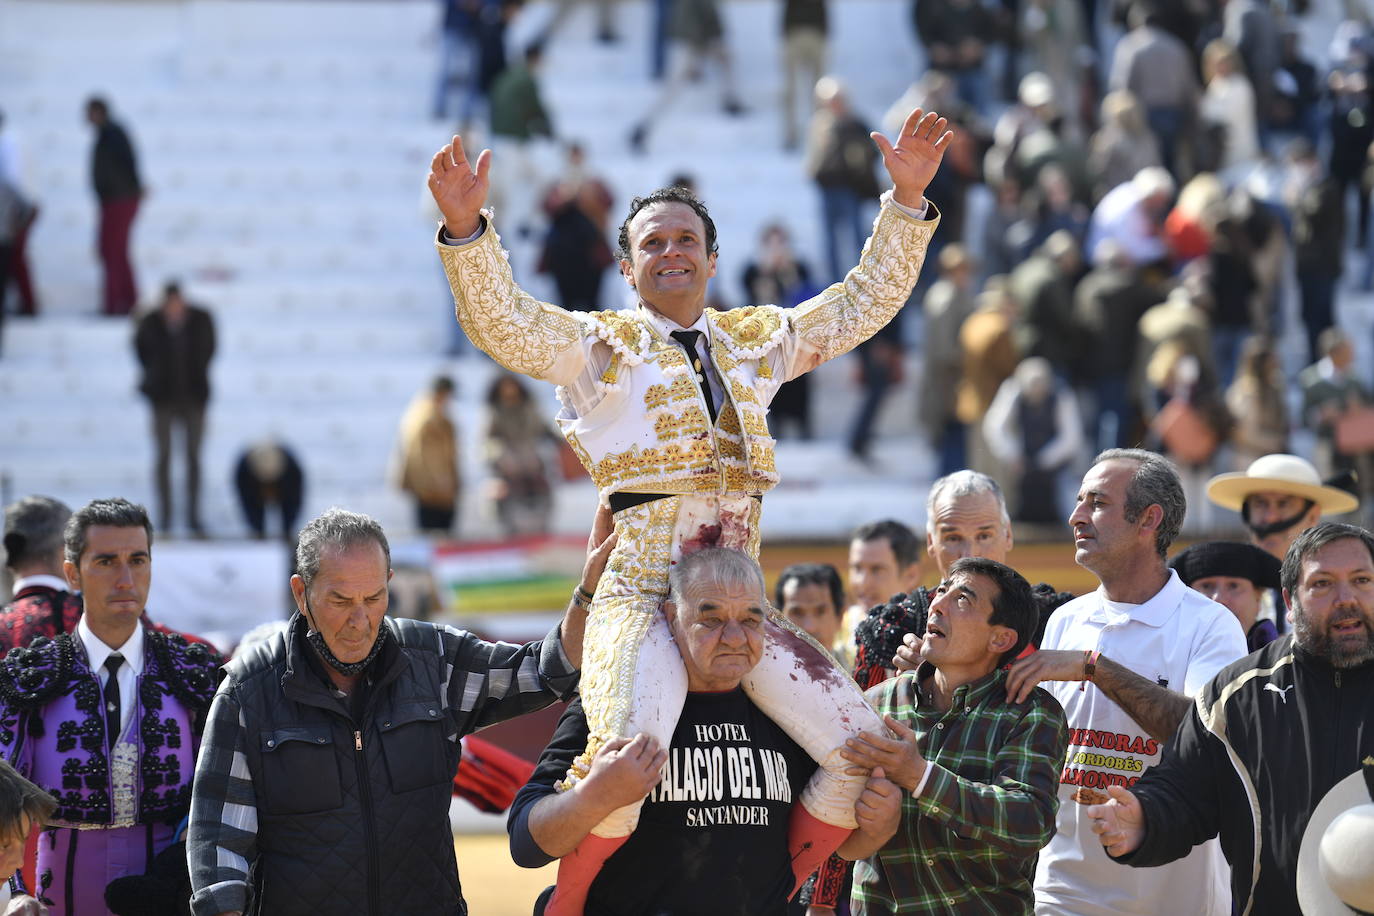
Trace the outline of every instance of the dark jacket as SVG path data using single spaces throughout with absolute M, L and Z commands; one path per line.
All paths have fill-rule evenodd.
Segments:
M 490 126 L 493 135 L 527 141 L 536 136 L 552 137 L 551 120 L 543 103 L 539 86 L 532 71 L 524 64 L 513 64 L 497 77 L 490 90 Z
M 35 637 L 44 636 L 50 639 L 64 632 L 71 632 L 79 622 L 83 609 L 81 595 L 40 585 L 34 585 L 23 589 L 15 595 L 12 602 L 0 610 L 0 654 L 16 647 L 27 647 Z
M 815 181 L 821 188 L 844 188 L 863 198 L 876 197 L 880 191 L 875 173 L 875 167 L 879 155 L 870 137 L 867 125 L 851 112 L 838 117 L 828 112 L 820 112 L 813 121 L 811 142 L 814 148 L 808 151 L 808 166 Z
M 1293 207 L 1293 233 L 1294 251 L 1297 268 L 1300 272 L 1314 272 L 1338 278 L 1342 272 L 1345 229 L 1343 193 L 1339 184 L 1331 178 L 1323 178 L 1305 189 L 1299 196 Z
M 1118 860 L 1137 867 L 1159 866 L 1185 855 L 1195 846 L 1218 834 L 1232 873 L 1232 893 L 1237 911 L 1257 916 L 1286 916 L 1300 912 L 1296 892 L 1298 853 L 1311 813 L 1335 784 L 1360 769 L 1361 760 L 1374 753 L 1374 662 L 1342 670 L 1297 646 L 1291 633 L 1222 670 L 1206 687 L 1166 748 L 1162 760 L 1132 788 L 1144 808 L 1147 834 L 1138 850 Z
M 1027 259 L 1012 272 L 1009 282 L 1012 294 L 1021 303 L 1023 318 L 1020 333 L 1022 337 L 1022 351 L 1027 356 L 1039 356 L 1048 360 L 1057 372 L 1076 376 L 1087 358 L 1076 319 L 1074 305 L 1075 278 L 1064 273 L 1054 261 L 1046 255 L 1040 254 Z
M 142 193 L 136 158 L 132 145 L 124 129 L 114 121 L 106 121 L 97 131 L 97 136 L 92 155 L 92 182 L 98 198 L 103 202 L 136 197 Z
M 827 0 L 785 0 L 783 7 L 783 34 L 786 35 L 795 30 L 806 28 L 816 29 L 823 34 L 828 32 Z
M 251 647 L 225 668 L 229 681 L 220 688 L 237 702 L 245 735 L 244 749 L 257 809 L 256 854 L 249 877 L 251 900 L 247 912 L 283 916 L 341 913 L 449 916 L 465 913 L 447 812 L 461 749 L 460 737 L 486 725 L 544 706 L 576 685 L 575 673 L 555 686 L 539 676 L 541 656 L 556 650 L 536 642 L 523 647 L 482 642 L 467 633 L 412 620 L 387 618 L 392 634 L 369 670 L 377 672 L 352 707 L 329 686 L 321 664 L 306 646 L 304 620 L 297 614 L 285 635 Z
M 162 309 L 155 310 L 140 320 L 135 338 L 135 349 L 144 374 L 139 390 L 154 403 L 186 402 L 203 405 L 210 395 L 208 367 L 215 350 L 215 331 L 213 319 L 208 311 L 188 304 L 185 319 L 179 334 L 173 334 Z
M 1135 270 L 1101 265 L 1089 272 L 1076 286 L 1074 292 L 1074 321 L 1080 330 L 1084 352 L 1081 364 L 1085 381 L 1095 382 L 1105 378 L 1124 378 L 1131 376 L 1133 357 L 1129 346 L 1123 354 L 1122 343 L 1136 340 L 1139 320 L 1146 311 L 1162 299 L 1155 291 Z

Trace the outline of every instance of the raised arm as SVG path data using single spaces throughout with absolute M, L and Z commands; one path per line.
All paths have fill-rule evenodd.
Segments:
M 447 706 L 461 736 L 499 722 L 542 709 L 573 694 L 580 674 L 562 644 L 561 621 L 541 640 L 520 645 L 482 640 L 469 632 L 444 625 L 436 628 L 441 650 L 452 670 L 447 686 Z
M 1155 683 L 1103 655 L 1096 658 L 1094 672 L 1087 671 L 1088 657 L 1084 652 L 1075 650 L 1046 650 L 1042 649 L 1014 663 L 1008 678 L 1007 694 L 1014 702 L 1024 702 L 1038 684 L 1045 681 L 1083 681 L 1089 679 L 1157 741 L 1168 742 L 1192 705 L 1187 696 Z
M 870 135 L 881 152 L 884 164 L 894 184 L 893 200 L 904 206 L 919 210 L 925 203 L 924 192 L 937 172 L 945 151 L 953 139 L 953 132 L 948 130 L 948 121 L 935 113 L 916 108 L 907 117 L 895 145 L 876 130 Z
M 469 162 L 457 135 L 433 157 L 427 183 L 445 222 L 436 244 L 454 297 L 457 319 L 473 343 L 509 370 L 560 385 L 573 382 L 587 363 L 583 327 L 571 313 L 532 297 L 515 284 L 506 256 L 481 213 L 489 185 L 491 150 L 484 150 L 477 158 L 475 169 Z
M 1220 669 L 1246 654 L 1243 631 L 1233 615 L 1217 612 L 1210 624 L 1198 632 L 1186 673 L 1181 692 L 1163 684 L 1152 681 L 1104 655 L 1091 659 L 1088 653 L 1076 650 L 1040 650 L 1013 663 L 1007 682 L 1007 694 L 1014 702 L 1024 702 L 1038 683 L 1045 681 L 1084 681 L 1089 679 L 1134 720 L 1153 738 L 1167 745 L 1193 706 L 1193 698 Z
M 842 280 L 789 312 L 801 344 L 784 376 L 790 379 L 851 350 L 890 322 L 907 300 L 921 270 L 926 250 L 940 218 L 923 196 L 953 138 L 945 119 L 917 108 L 908 116 L 894 145 L 878 132 L 872 134 L 894 187 L 885 200 L 859 262 Z
M 582 659 L 582 645 L 588 610 L 610 555 L 618 540 L 610 507 L 599 506 L 596 512 L 587 547 L 587 556 L 581 578 L 575 590 L 560 626 L 560 639 L 565 654 L 573 667 L 581 669 Z
M 450 238 L 456 240 L 467 239 L 477 234 L 482 227 L 480 213 L 489 189 L 489 175 L 492 154 L 488 148 L 479 153 L 475 169 L 469 163 L 460 137 L 455 135 L 450 143 L 437 152 L 432 160 L 428 186 L 444 219 L 445 230 Z

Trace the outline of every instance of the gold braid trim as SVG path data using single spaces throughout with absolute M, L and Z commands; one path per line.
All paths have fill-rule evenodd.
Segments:
M 513 279 L 506 254 L 494 229 L 488 224 L 479 238 L 465 245 L 446 245 L 436 238 L 436 244 L 454 299 L 457 319 L 472 342 L 508 370 L 540 379 L 547 378 L 561 354 L 581 344 L 585 331 L 574 315 L 552 304 L 539 301 L 522 290 Z
M 938 212 L 929 220 L 916 220 L 902 213 L 885 200 L 857 265 L 842 280 L 791 311 L 791 320 L 800 337 L 817 350 L 825 361 L 844 354 L 872 336 L 895 317 L 908 298 L 922 267 L 929 242 L 939 222 Z
M 723 335 L 727 346 L 738 359 L 748 360 L 761 358 L 782 343 L 788 332 L 783 310 L 776 305 L 739 307 L 725 312 L 707 310 L 708 319 Z
M 629 366 L 638 366 L 650 348 L 651 336 L 645 323 L 634 311 L 604 311 L 585 315 L 587 328 L 608 345 Z
M 588 615 L 583 644 L 583 662 L 580 691 L 589 731 L 587 747 L 573 762 L 567 778 L 558 784 L 560 792 L 587 775 L 594 755 L 609 740 L 625 733 L 634 697 L 634 677 L 642 641 L 668 590 L 668 572 L 671 564 L 674 530 L 681 498 L 671 496 L 618 513 L 615 527 L 620 536 L 600 580 Z

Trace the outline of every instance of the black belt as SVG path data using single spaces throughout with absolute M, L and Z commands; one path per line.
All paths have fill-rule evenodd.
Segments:
M 608 498 L 609 506 L 614 514 L 636 506 L 662 499 L 668 498 L 675 494 L 626 492 L 620 491 L 611 494 Z M 755 499 L 761 502 L 762 494 L 749 494 Z

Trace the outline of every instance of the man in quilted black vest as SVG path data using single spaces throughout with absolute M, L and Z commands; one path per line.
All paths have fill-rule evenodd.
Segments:
M 391 553 L 381 526 L 366 516 L 332 508 L 301 530 L 291 585 L 298 609 L 283 634 L 251 646 L 232 661 L 211 707 L 204 746 L 196 768 L 188 842 L 195 915 L 254 913 L 275 916 L 357 913 L 373 916 L 454 916 L 465 912 L 447 813 L 463 735 L 569 696 L 577 682 L 586 599 L 577 594 L 564 618 L 543 640 L 520 646 L 482 641 L 468 632 L 424 622 L 386 617 Z
M 178 823 L 188 812 L 197 748 L 220 659 L 209 647 L 158 631 L 142 617 L 151 579 L 151 526 L 145 509 L 121 499 L 99 499 L 72 514 L 65 530 L 65 576 L 71 592 L 81 592 L 85 611 L 71 633 L 37 637 L 28 647 L 14 647 L 0 664 L 0 754 L 58 802 L 37 844 L 36 887 L 27 890 L 34 900 L 11 901 L 9 912 L 39 913 L 41 902 L 52 916 L 95 916 L 109 913 L 104 891 L 114 879 L 144 873 L 152 859 L 175 841 Z

